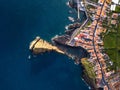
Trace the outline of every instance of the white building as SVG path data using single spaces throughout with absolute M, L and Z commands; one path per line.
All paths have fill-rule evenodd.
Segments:
M 115 11 L 116 5 L 116 4 L 120 4 L 119 1 L 120 0 L 112 0 L 112 2 L 116 3 L 113 5 L 111 5 L 111 10 L 114 11 Z
M 113 0 L 111 1 L 115 3 L 115 4 L 119 4 L 119 0 Z
M 111 10 L 114 11 L 115 11 L 116 5 L 111 5 Z

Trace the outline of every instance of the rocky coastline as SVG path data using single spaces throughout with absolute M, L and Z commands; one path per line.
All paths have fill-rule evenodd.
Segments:
M 78 47 L 74 46 L 70 46 L 67 44 L 65 43 L 70 40 L 70 36 L 71 36 L 74 30 L 70 30 L 68 31 L 66 30 L 64 35 L 60 36 L 56 36 L 52 38 L 52 42 L 50 43 L 46 43 L 50 45 L 48 45 L 43 44 L 43 43 L 39 42 L 40 38 L 38 37 L 31 42 L 29 49 L 30 49 L 32 53 L 37 54 L 48 52 L 53 51 L 64 54 L 73 59 L 76 65 L 77 63 L 77 65 L 80 64 L 82 68 L 83 73 L 82 71 L 82 76 L 81 76 L 84 80 L 89 86 L 91 90 L 98 90 L 96 87 L 96 86 L 91 78 L 89 78 L 89 77 L 86 73 L 84 65 L 82 65 L 81 60 L 84 58 L 89 58 L 90 55 L 89 54 L 86 49 L 83 48 L 79 46 Z M 54 47 L 57 48 L 62 52 L 60 52 L 55 49 L 51 49 Z M 42 44 L 42 46 L 46 45 L 45 46 L 45 48 L 41 48 L 41 46 L 39 44 Z M 49 47 L 47 46 L 51 45 L 49 46 L 54 46 L 49 48 Z M 39 47 L 38 45 L 38 47 L 36 47 L 38 43 Z M 46 42 L 45 39 L 44 42 Z M 33 47 L 34 45 L 34 49 Z
M 80 31 L 88 22 L 88 17 L 86 20 L 83 24 L 81 23 L 79 23 L 79 16 L 75 23 L 67 26 L 66 27 L 67 30 L 66 30 L 64 35 L 58 36 L 58 35 L 52 38 L 52 42 L 50 43 L 42 39 L 37 37 L 36 39 L 32 41 L 30 45 L 30 49 L 33 53 L 37 54 L 52 51 L 56 51 L 56 52 L 64 54 L 71 58 L 75 61 L 75 64 L 80 64 L 82 67 L 83 72 L 82 73 L 82 77 L 86 83 L 87 83 L 90 88 L 88 89 L 95 90 L 109 90 L 110 87 L 109 86 L 107 81 L 106 80 L 106 75 L 108 74 L 106 70 L 105 68 L 103 73 L 103 69 L 102 64 L 103 62 L 104 64 L 105 67 L 104 59 L 102 59 L 103 61 L 104 62 L 100 61 L 97 55 L 98 53 L 95 51 L 100 49 L 99 48 L 98 43 L 95 42 L 96 38 L 95 37 L 96 35 L 99 39 L 98 35 L 99 37 L 99 31 L 97 35 L 96 32 L 98 30 L 99 30 L 97 26 L 101 26 L 102 27 L 101 21 L 98 20 L 100 19 L 96 19 L 91 25 L 86 27 L 86 32 L 84 32 L 77 37 L 75 38 Z M 75 10 L 78 10 L 78 6 L 77 8 L 76 3 L 77 5 L 76 1 L 78 0 L 71 0 L 68 2 L 70 7 L 75 8 Z M 105 6 L 106 1 L 104 1 L 102 6 L 98 6 L 102 8 L 100 9 L 98 8 L 99 12 L 100 10 L 99 16 L 101 15 L 101 12 L 104 12 L 102 11 L 104 5 Z M 89 28 L 92 31 L 90 32 L 89 30 L 89 35 L 88 33 Z M 73 18 L 70 17 L 71 21 L 73 21 Z M 89 36 L 89 38 L 85 38 L 87 37 L 87 33 Z M 101 17 L 96 16 L 96 18 L 100 18 Z M 93 67 L 93 65 L 95 66 L 96 64 L 96 68 Z M 98 40 L 100 44 L 101 43 L 100 40 Z M 83 11 L 83 9 L 85 8 L 81 7 Z M 80 38 L 82 38 L 78 40 L 79 36 Z M 76 43 L 77 41 L 81 43 Z M 94 57 L 95 60 L 92 60 L 93 58 Z M 92 58 L 91 56 L 92 54 L 93 56 Z M 99 56 L 101 55 L 101 51 L 100 54 Z M 94 48 L 92 47 L 93 45 L 94 47 Z M 98 68 L 98 70 L 95 69 Z M 83 44 L 85 43 L 86 45 Z M 83 42 L 82 40 L 83 38 Z M 79 11 L 78 12 L 79 14 Z M 94 27 L 96 28 L 93 28 Z M 101 34 L 101 31 L 100 32 Z M 90 63 L 91 62 L 93 63 Z
M 89 76 L 85 74 L 85 70 L 83 64 L 82 66 L 81 59 L 84 58 L 89 58 L 90 55 L 89 54 L 86 49 L 83 48 L 79 46 L 78 47 L 74 46 L 71 46 L 67 44 L 66 43 L 70 40 L 71 36 L 75 30 L 81 26 L 81 22 L 80 24 L 79 21 L 76 22 L 72 24 L 68 24 L 70 25 L 66 26 L 65 34 L 60 36 L 56 35 L 57 36 L 53 37 L 51 41 L 53 42 L 49 43 L 48 42 L 44 40 L 39 37 L 37 37 L 31 42 L 29 47 L 30 51 L 34 54 L 40 54 L 42 53 L 54 51 L 60 53 L 64 54 L 73 59 L 71 60 L 74 60 L 75 64 L 78 64 L 76 65 L 80 64 L 82 68 L 82 76 L 81 76 L 84 80 L 89 86 L 91 89 L 92 90 L 98 90 L 94 88 L 96 87 L 95 86 L 92 81 L 89 77 Z M 75 2 L 77 1 L 73 0 L 73 3 L 72 0 L 71 0 L 68 2 L 70 7 L 72 8 L 76 8 L 74 9 L 77 10 L 77 7 Z M 56 48 L 58 49 L 53 49 Z M 42 39 L 42 43 L 41 41 Z M 45 47 L 42 47 L 43 46 Z

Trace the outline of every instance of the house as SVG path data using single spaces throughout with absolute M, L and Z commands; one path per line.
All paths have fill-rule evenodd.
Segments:
M 111 5 L 111 11 L 115 11 L 116 7 L 116 5 Z
M 113 3 L 118 4 L 119 4 L 119 0 L 112 0 Z
M 111 5 L 111 10 L 114 11 L 115 11 L 116 7 L 116 4 L 119 4 L 119 0 L 113 0 L 111 1 L 115 4 Z
M 117 19 L 119 15 L 120 14 L 114 13 L 113 12 L 112 17 L 113 19 Z
M 117 23 L 117 21 L 115 20 L 111 20 L 111 24 L 114 25 L 118 24 Z

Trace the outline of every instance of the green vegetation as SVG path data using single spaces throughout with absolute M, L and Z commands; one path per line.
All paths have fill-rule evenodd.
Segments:
M 117 35 L 120 36 L 120 15 L 118 19 L 119 23 L 117 29 L 119 34 Z
M 120 13 L 120 6 L 116 6 L 115 12 L 116 11 L 118 13 Z
M 116 33 L 111 32 L 107 34 L 104 38 L 104 47 L 107 48 L 115 48 L 116 46 Z
M 108 26 L 108 20 L 109 19 L 105 18 L 102 23 L 102 27 L 107 28 Z
M 93 65 L 89 62 L 86 60 L 81 60 L 82 64 L 84 67 L 87 75 L 93 80 L 95 80 L 95 74 L 93 69 Z
M 97 3 L 99 1 L 97 0 L 90 0 Z
M 95 7 L 91 5 L 87 5 L 87 9 L 89 10 L 90 8 L 95 9 Z
M 114 65 L 111 67 L 110 65 L 109 69 L 112 70 L 112 69 L 116 70 L 116 64 L 117 66 L 116 59 L 117 55 L 116 50 L 115 48 L 111 49 L 106 49 L 106 54 L 108 54 Z
M 119 51 L 120 49 L 120 36 L 116 37 L 118 38 L 117 41 Z
M 113 63 L 113 66 L 109 68 L 115 69 L 113 70 L 117 70 L 120 69 L 120 21 L 116 26 L 112 26 L 109 28 L 110 32 L 106 33 L 103 40 L 104 41 L 104 45 L 106 53 L 108 54 Z M 120 19 L 120 17 L 119 17 L 117 21 L 119 21 Z
M 89 20 L 83 29 L 89 26 L 92 22 L 93 21 Z

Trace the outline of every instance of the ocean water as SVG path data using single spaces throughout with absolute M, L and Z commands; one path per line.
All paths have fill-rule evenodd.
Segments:
M 67 0 L 0 0 L 0 90 L 88 90 L 88 86 L 82 80 L 80 76 L 81 74 L 81 69 L 79 65 L 75 65 L 73 61 L 74 60 L 71 60 L 66 56 L 54 52 L 52 53 L 48 53 L 34 57 L 31 57 L 31 59 L 28 59 L 28 57 L 31 53 L 29 51 L 29 44 L 36 36 L 40 36 L 44 39 L 50 41 L 51 38 L 57 34 L 60 34 L 64 32 L 64 26 L 70 23 L 67 18 L 69 15 L 68 11 L 69 9 L 65 4 Z

